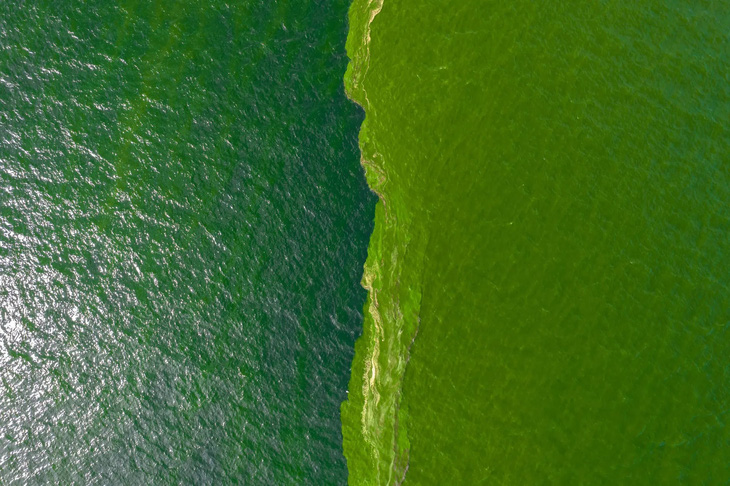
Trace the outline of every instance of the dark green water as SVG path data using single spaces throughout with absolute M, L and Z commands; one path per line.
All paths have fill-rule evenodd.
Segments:
M 368 112 L 362 146 L 385 205 L 378 205 L 372 250 L 377 302 L 358 349 L 345 415 L 345 446 L 353 484 L 399 484 L 405 472 L 405 485 L 550 484 L 728 484 L 730 480 L 730 164 L 730 10 L 727 2 L 676 0 L 594 1 L 477 0 L 412 2 L 385 1 L 369 33 L 360 25 L 356 39 L 370 39 L 368 55 L 355 49 L 354 92 Z M 360 1 L 354 3 L 352 17 L 365 25 L 377 3 Z
M 346 480 L 339 411 L 346 389 L 354 339 L 359 332 L 364 293 L 359 285 L 375 200 L 363 181 L 356 136 L 362 114 L 343 94 L 347 1 L 284 2 L 88 1 L 1 2 L 0 8 L 0 482 L 4 484 L 343 484 Z

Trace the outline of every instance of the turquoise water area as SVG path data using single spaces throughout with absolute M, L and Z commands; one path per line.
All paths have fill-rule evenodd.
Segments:
M 69 1 L 1 2 L 0 7 L 0 484 L 343 484 L 346 480 L 339 411 L 346 390 L 353 343 L 359 331 L 365 294 L 359 286 L 375 201 L 363 178 L 356 137 L 363 114 L 344 96 L 346 1 L 303 2 Z

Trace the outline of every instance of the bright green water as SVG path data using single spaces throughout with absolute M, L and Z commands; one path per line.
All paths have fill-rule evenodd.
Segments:
M 388 0 L 372 23 L 367 61 L 367 2 L 355 2 L 352 12 L 350 92 L 366 107 L 367 119 L 361 142 L 365 158 L 373 164 L 369 177 L 386 202 L 378 207 L 368 269 L 376 274 L 377 316 L 367 318 L 364 338 L 358 344 L 349 398 L 342 411 L 351 484 L 396 484 L 407 468 L 405 484 L 724 484 L 730 480 L 730 292 L 730 130 L 730 11 L 724 2 L 638 0 L 633 2 L 512 1 L 402 2 Z M 404 365 L 415 326 L 419 326 L 406 369 Z
M 345 395 L 354 338 L 359 332 L 364 293 L 359 285 L 375 199 L 365 186 L 356 139 L 362 113 L 344 97 L 346 1 L 285 2 L 40 0 L 0 2 L 0 485 L 227 484 L 296 485 L 344 484 L 347 475 L 338 410 Z

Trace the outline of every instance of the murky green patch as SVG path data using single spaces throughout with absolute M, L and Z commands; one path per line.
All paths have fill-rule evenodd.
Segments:
M 726 122 L 730 113 L 727 59 L 730 18 L 718 5 L 677 2 L 590 3 L 481 2 L 406 4 L 386 1 L 370 28 L 367 70 L 361 68 L 366 37 L 361 28 L 353 29 L 350 52 L 355 58 L 351 93 L 366 107 L 367 119 L 361 141 L 364 158 L 375 166 L 369 177 L 384 200 L 378 209 L 368 268 L 373 272 L 380 320 L 370 317 L 358 348 L 344 417 L 345 445 L 352 484 L 397 484 L 407 469 L 405 484 L 623 484 L 724 482 L 729 476 L 725 412 L 728 407 L 728 308 L 730 175 L 724 162 L 730 152 Z M 368 21 L 366 2 L 355 2 L 350 18 Z M 368 383 L 374 364 L 380 375 Z

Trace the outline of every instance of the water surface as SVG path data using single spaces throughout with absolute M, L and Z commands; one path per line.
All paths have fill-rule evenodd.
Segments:
M 347 467 L 342 453 L 339 408 L 345 394 L 353 341 L 359 332 L 364 293 L 359 284 L 371 224 L 373 199 L 365 184 L 355 138 L 362 114 L 345 98 L 341 79 L 345 69 L 346 1 L 289 2 L 71 1 L 2 2 L 0 12 L 0 484 L 344 484 Z
M 362 403 L 355 398 L 346 406 L 345 443 L 355 484 L 397 484 L 407 467 L 405 484 L 723 484 L 730 479 L 727 414 L 730 404 L 730 213 L 730 134 L 726 123 L 730 116 L 730 15 L 721 3 L 681 1 L 587 2 L 483 1 L 405 3 L 386 0 L 371 27 L 367 70 L 359 85 L 367 94 L 364 154 L 382 173 L 384 205 L 377 214 L 372 269 L 382 271 L 376 303 L 380 312 L 365 337 L 384 333 L 396 354 L 384 357 L 384 348 L 359 343 L 350 397 L 365 383 L 364 406 L 374 421 L 359 420 Z M 367 375 L 374 355 L 380 376 L 369 389 Z M 395 399 L 374 402 L 372 390 Z M 378 420 L 391 429 L 376 433 Z M 356 2 L 354 8 L 364 11 L 367 2 Z

